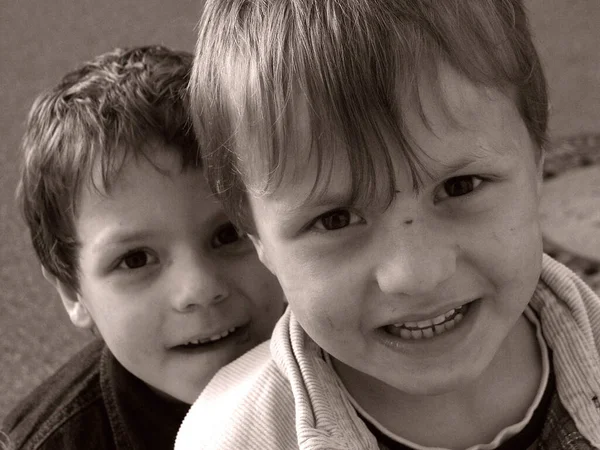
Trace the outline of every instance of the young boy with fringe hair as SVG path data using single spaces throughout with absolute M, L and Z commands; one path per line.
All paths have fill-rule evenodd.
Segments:
M 240 228 L 250 235 L 262 261 L 278 277 L 290 306 L 268 342 L 220 370 L 190 410 L 177 437 L 176 449 L 588 449 L 600 446 L 600 300 L 572 271 L 543 254 L 538 210 L 548 115 L 546 84 L 521 0 L 208 0 L 201 23 L 191 84 L 192 111 L 211 187 Z
M 178 428 L 190 405 L 218 369 L 269 337 L 285 306 L 277 280 L 260 262 L 250 241 L 237 231 L 207 186 L 198 152 L 198 145 L 188 119 L 187 87 L 193 55 L 159 46 L 148 46 L 107 52 L 66 75 L 56 87 L 40 95 L 31 110 L 23 142 L 24 164 L 17 196 L 45 277 L 55 287 L 74 326 L 96 330 L 101 339 L 90 344 L 22 402 L 7 418 L 3 427 L 17 449 L 155 449 L 172 448 Z

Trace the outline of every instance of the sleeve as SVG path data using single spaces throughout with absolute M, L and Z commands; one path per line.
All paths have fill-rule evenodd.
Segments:
M 237 450 L 241 449 L 256 450 L 276 449 L 281 450 L 298 449 L 294 418 L 294 401 L 288 381 L 276 366 L 270 355 L 269 342 L 265 342 L 222 369 L 212 380 L 189 410 L 179 430 L 175 444 L 175 450 Z

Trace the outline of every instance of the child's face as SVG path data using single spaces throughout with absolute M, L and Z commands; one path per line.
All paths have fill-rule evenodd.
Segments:
M 343 199 L 349 188 L 349 178 L 344 161 L 338 161 L 323 197 L 303 204 L 315 182 L 315 170 L 307 170 L 269 196 L 252 197 L 250 201 L 258 233 L 253 239 L 263 260 L 278 278 L 296 318 L 313 340 L 359 378 L 371 377 L 410 395 L 429 395 L 456 390 L 477 379 L 504 345 L 532 295 L 541 269 L 541 238 L 538 216 L 540 177 L 532 141 L 513 101 L 496 90 L 480 90 L 445 66 L 440 73 L 446 104 L 459 125 L 450 123 L 441 108 L 438 93 L 422 85 L 422 102 L 432 130 L 424 126 L 416 109 L 407 111 L 406 118 L 412 138 L 429 157 L 420 158 L 434 176 L 425 179 L 422 191 L 415 193 L 404 161 L 399 157 L 394 160 L 399 192 L 389 208 L 352 208 Z
M 144 157 L 127 162 L 107 197 L 85 188 L 81 197 L 76 224 L 80 242 L 80 302 L 71 315 L 77 325 L 88 326 L 93 322 L 115 356 L 125 368 L 155 389 L 189 403 L 193 402 L 217 370 L 269 337 L 283 309 L 281 290 L 277 281 L 259 261 L 250 241 L 238 235 L 219 204 L 211 195 L 200 169 L 179 173 L 179 161 L 158 147 L 153 153 L 155 163 L 169 175 L 160 174 Z

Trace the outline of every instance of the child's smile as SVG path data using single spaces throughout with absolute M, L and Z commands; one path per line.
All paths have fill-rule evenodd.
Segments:
M 207 333 L 202 334 L 207 337 L 198 336 L 189 340 L 183 345 L 178 345 L 177 347 L 189 348 L 203 346 L 207 344 L 213 344 L 227 338 L 231 338 L 240 334 L 246 327 L 229 327 L 231 328 L 225 329 L 221 332 L 206 334 Z
M 449 121 L 436 93 L 424 86 L 421 99 L 431 129 L 424 125 L 417 111 L 406 110 L 404 120 L 428 171 L 419 190 L 415 191 L 405 161 L 391 150 L 395 172 L 396 194 L 388 208 L 375 201 L 351 203 L 347 161 L 337 159 L 327 184 L 317 178 L 317 171 L 303 160 L 295 164 L 304 171 L 270 195 L 252 196 L 250 200 L 258 233 L 253 237 L 263 261 L 277 275 L 297 320 L 316 343 L 332 356 L 341 377 L 352 393 L 353 379 L 368 377 L 370 385 L 382 381 L 382 393 L 391 386 L 395 400 L 400 393 L 417 396 L 450 393 L 486 382 L 490 370 L 500 372 L 511 365 L 502 364 L 503 358 L 528 358 L 535 354 L 535 341 L 521 338 L 531 330 L 521 315 L 535 289 L 541 268 L 542 245 L 537 213 L 539 197 L 540 174 L 532 141 L 511 97 L 498 91 L 476 87 L 445 65 L 439 70 L 445 102 L 455 121 Z M 319 190 L 318 196 L 310 195 L 315 185 Z
M 283 309 L 280 289 L 276 280 L 258 260 L 249 240 L 239 234 L 228 219 L 219 203 L 211 196 L 201 170 L 180 171 L 176 158 L 159 146 L 150 150 L 153 161 L 163 172 L 141 157 L 127 161 L 114 186 L 105 195 L 88 188 L 82 193 L 76 225 L 80 241 L 81 302 L 85 316 L 93 321 L 114 355 L 125 368 L 156 390 L 189 403 L 197 397 L 211 377 L 222 367 L 270 336 L 273 327 Z
M 469 302 L 461 305 L 453 307 L 431 318 L 414 318 L 383 327 L 385 331 L 404 340 L 415 340 L 428 339 L 445 333 L 454 329 L 464 318 L 469 310 L 473 302 Z

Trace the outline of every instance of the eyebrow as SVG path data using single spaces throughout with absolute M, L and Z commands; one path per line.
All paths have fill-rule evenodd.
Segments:
M 277 212 L 283 216 L 282 223 L 294 222 L 298 216 L 308 213 L 315 209 L 319 209 L 327 207 L 342 207 L 351 206 L 352 202 L 351 185 L 348 188 L 337 192 L 327 192 L 327 188 L 322 189 L 322 194 L 317 193 L 297 203 L 291 207 L 285 205 L 285 202 L 277 203 Z M 441 163 L 436 160 L 431 160 L 430 166 L 436 165 L 438 167 L 427 167 L 426 177 L 432 181 L 443 179 L 458 171 L 466 169 L 490 157 L 495 159 L 499 157 L 497 150 L 478 144 L 477 151 L 473 151 L 468 155 L 463 155 L 459 159 L 445 163 Z M 403 191 L 396 189 L 397 194 Z
M 304 216 L 310 216 L 311 219 L 316 210 L 331 208 L 340 208 L 350 206 L 351 192 L 349 188 L 346 192 L 339 192 L 325 193 L 321 195 L 317 194 L 315 196 L 307 198 L 291 205 L 284 201 L 280 202 L 276 201 L 275 207 L 280 219 L 280 225 L 283 229 L 290 227 L 296 227 L 299 220 L 309 219 Z
M 322 190 L 323 193 L 317 193 L 299 202 L 292 207 L 279 207 L 277 211 L 281 214 L 297 213 L 301 214 L 310 210 L 333 206 L 343 207 L 344 206 L 351 206 L 352 200 L 351 186 L 347 186 L 349 188 L 335 192 L 327 192 L 327 187 Z M 428 168 L 428 172 L 430 176 L 431 180 L 437 180 L 445 177 L 452 173 L 466 168 L 477 163 L 486 156 L 463 157 L 456 161 L 451 162 L 447 164 L 433 163 L 439 165 L 441 168 Z M 397 194 L 402 191 L 396 189 Z
M 276 206 L 278 213 L 285 216 L 290 215 L 298 216 L 309 213 L 316 209 L 323 209 L 327 207 L 342 207 L 351 206 L 352 193 L 350 184 L 346 189 L 341 189 L 331 192 L 325 187 L 320 190 L 317 189 L 313 195 L 310 195 L 303 200 L 300 200 L 292 206 L 288 206 L 285 201 L 280 203 L 277 201 Z
M 436 168 L 427 167 L 428 177 L 431 181 L 439 180 L 445 178 L 449 175 L 460 170 L 463 170 L 479 162 L 488 155 L 474 155 L 467 157 L 463 157 L 455 161 L 449 163 L 445 163 L 433 162 L 439 166 Z
M 94 241 L 93 250 L 95 254 L 106 247 L 114 247 L 144 240 L 154 236 L 155 233 L 149 230 L 141 230 L 129 231 L 112 228 L 107 231 L 103 231 L 99 238 Z

